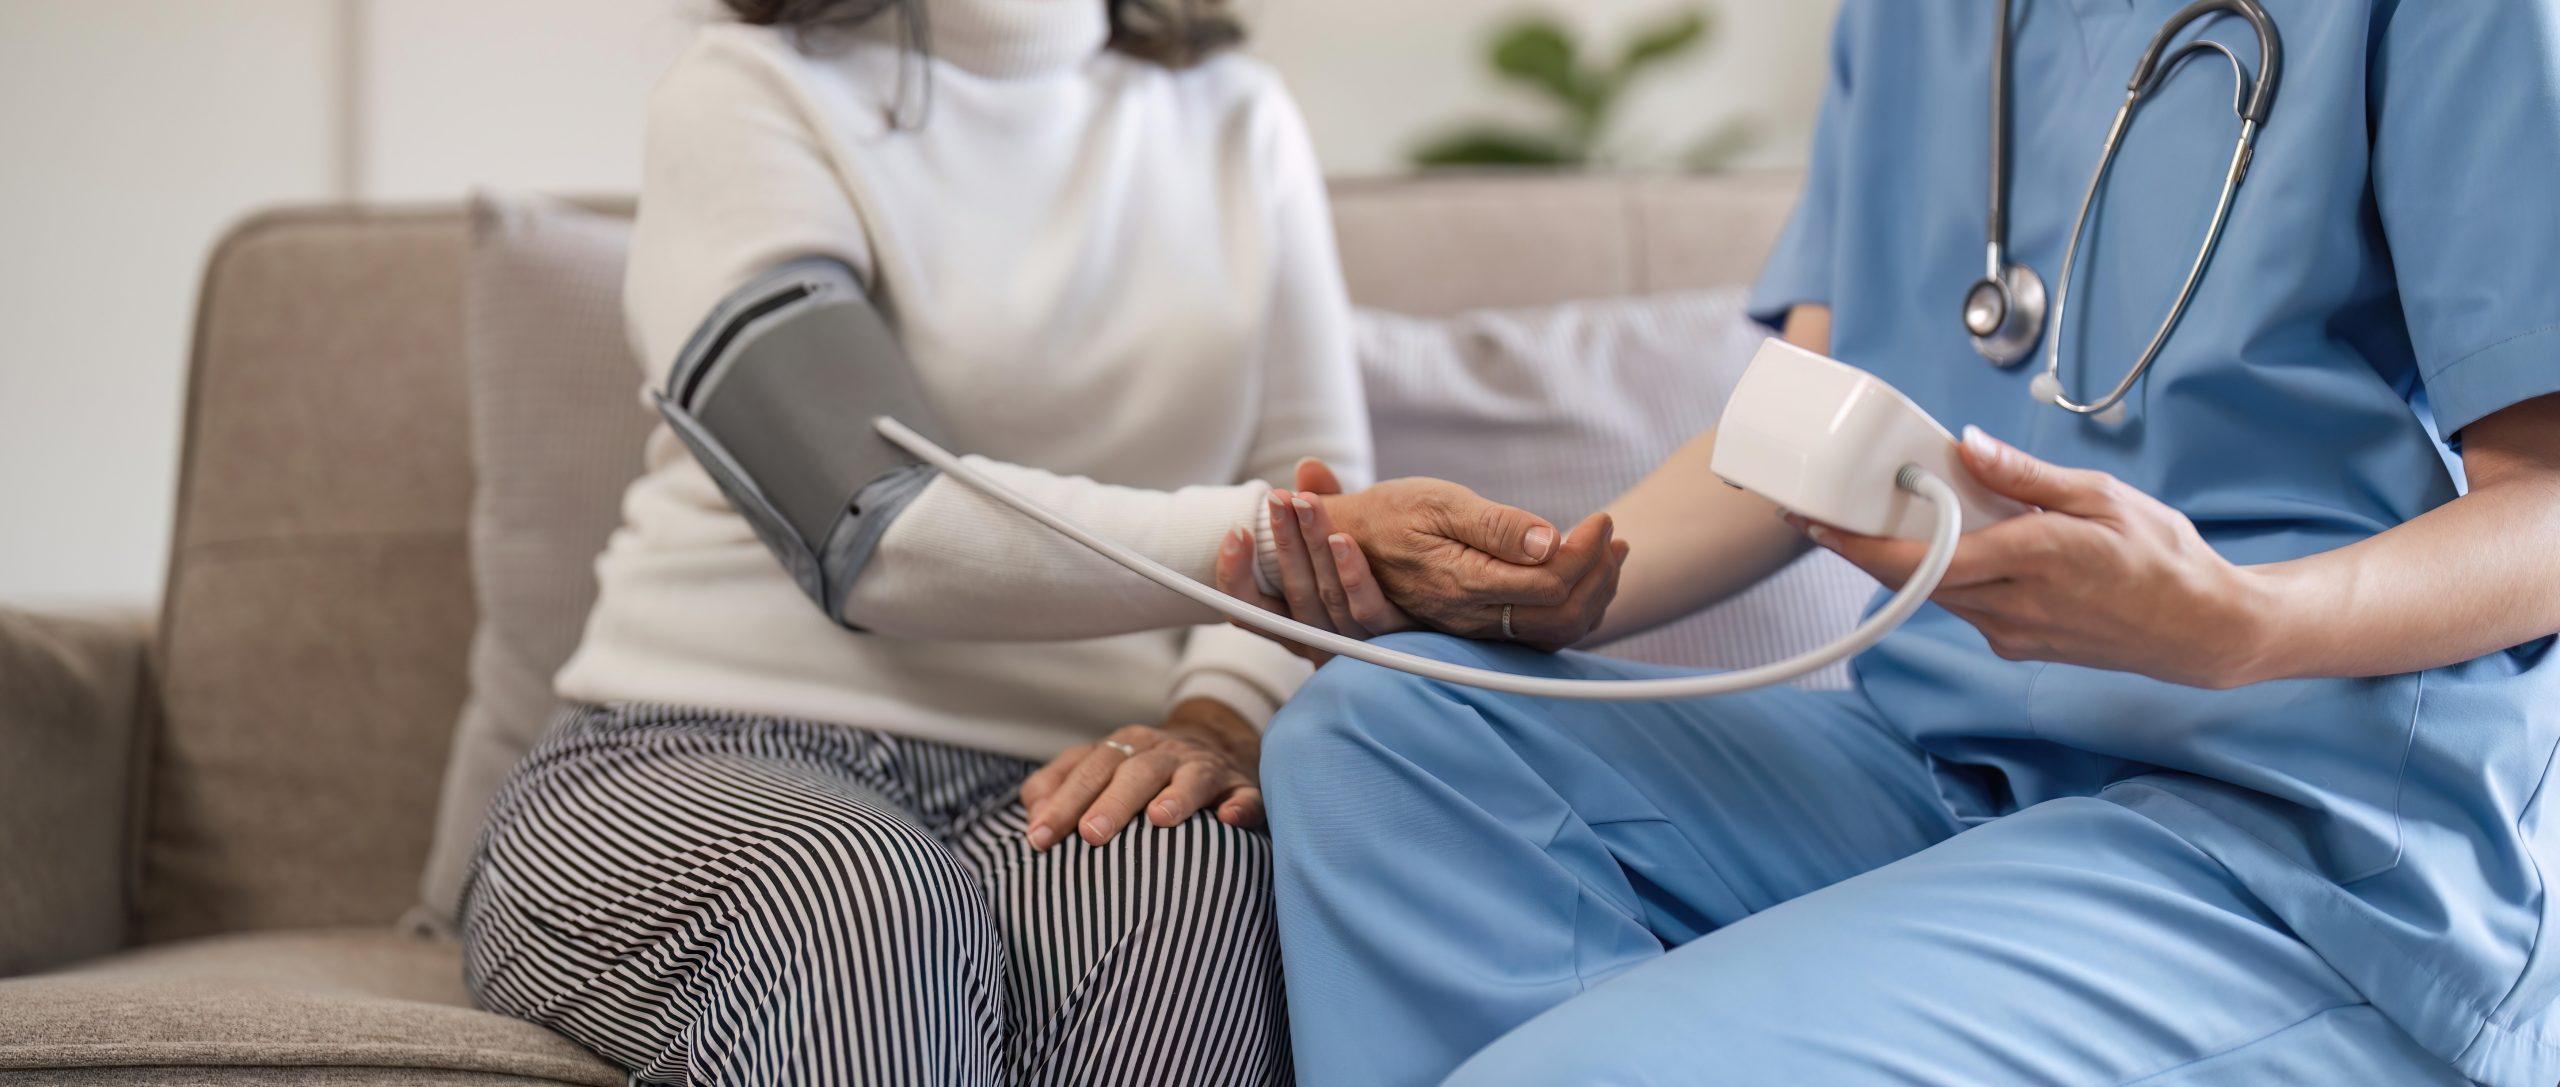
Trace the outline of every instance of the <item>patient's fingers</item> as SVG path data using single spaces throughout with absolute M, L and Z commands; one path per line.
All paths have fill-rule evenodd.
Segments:
M 1480 551 L 1463 553 L 1461 576 L 1468 591 L 1480 601 L 1551 607 L 1562 603 L 1581 580 L 1607 559 L 1607 543 L 1613 526 L 1608 513 L 1591 514 L 1569 533 L 1565 540 L 1545 562 L 1532 566 L 1513 563 Z
M 1171 780 L 1147 807 L 1147 818 L 1156 827 L 1171 827 L 1215 802 L 1224 794 L 1243 784 L 1242 776 L 1202 762 L 1185 762 L 1174 771 Z
M 1020 791 L 1020 797 L 1026 809 L 1036 811 L 1044 799 L 1053 794 L 1066 775 L 1083 756 L 1092 750 L 1093 744 L 1071 746 L 1025 779 Z
M 1044 803 L 1032 812 L 1027 838 L 1035 851 L 1044 851 L 1065 836 L 1111 780 L 1117 769 L 1128 758 L 1115 748 L 1097 745 L 1086 749 L 1065 772 Z M 1053 766 L 1066 761 L 1063 755 Z
M 1262 796 L 1258 788 L 1249 786 L 1237 790 L 1222 803 L 1217 812 L 1217 818 L 1228 825 L 1251 828 L 1263 826 L 1266 818 Z
M 1602 545 L 1608 560 L 1592 569 L 1574 588 L 1564 603 L 1546 607 L 1514 608 L 1513 619 L 1514 640 L 1534 648 L 1558 650 L 1578 644 L 1599 624 L 1616 593 L 1629 545 L 1626 541 L 1610 539 Z
M 1296 515 L 1301 540 L 1308 544 L 1308 558 L 1314 577 L 1318 599 L 1324 608 L 1332 629 L 1354 638 L 1365 638 L 1369 636 L 1352 617 L 1329 545 L 1323 543 L 1336 534 L 1330 517 L 1312 492 L 1303 492 L 1293 497 L 1292 507 Z
M 1267 503 L 1276 556 L 1280 569 L 1283 595 L 1288 604 L 1290 617 L 1321 629 L 1335 629 L 1317 596 L 1315 575 L 1294 508 L 1295 497 L 1286 492 L 1273 491 Z
M 1121 763 L 1109 782 L 1089 806 L 1079 824 L 1079 832 L 1089 845 L 1100 846 L 1114 838 L 1150 800 L 1162 792 L 1173 779 L 1182 762 L 1174 753 L 1156 749 L 1144 749 Z

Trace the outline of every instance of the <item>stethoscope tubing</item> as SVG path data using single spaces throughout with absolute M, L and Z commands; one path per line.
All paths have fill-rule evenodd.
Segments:
M 2107 132 L 2101 156 L 2075 215 L 2056 285 L 2049 320 L 2039 313 L 2046 365 L 2036 387 L 2036 397 L 2076 414 L 2099 415 L 2121 403 L 2155 362 L 2187 310 L 2224 233 L 2239 189 L 2254 156 L 2256 140 L 2269 115 L 2281 77 L 2282 46 L 2272 18 L 2257 0 L 2193 0 L 2159 29 L 2141 56 Z M 2242 123 L 2208 229 L 2171 307 L 2136 360 L 2108 393 L 2088 403 L 2072 399 L 2061 374 L 2061 345 L 2068 332 L 2067 318 L 2078 253 L 2099 193 L 2117 157 L 2134 114 L 2177 66 L 2202 52 L 2218 53 L 2230 63 L 2235 83 L 2234 110 Z M 1989 143 L 1992 155 L 1986 280 L 2010 305 L 2020 304 L 2006 288 L 2006 182 L 2011 91 L 2008 82 L 2010 41 L 2009 0 L 2000 0 L 1992 61 L 1993 117 Z M 2254 79 L 2231 48 L 2205 37 L 2171 47 L 2176 38 L 2201 18 L 2227 12 L 2248 21 L 2259 45 L 2259 69 Z M 1979 350 L 2005 367 L 2016 359 L 1987 344 L 1986 334 L 1969 326 Z
M 1737 693 L 1783 683 L 1846 659 L 1871 647 L 1921 608 L 1946 574 L 1962 532 L 1961 502 L 1948 482 L 1915 465 L 1906 465 L 1896 474 L 1895 485 L 1930 502 L 1934 515 L 1929 547 L 1913 575 L 1879 608 L 1839 640 L 1791 658 L 1733 671 L 1651 679 L 1593 680 L 1528 676 L 1467 666 L 1401 652 L 1264 611 L 1093 532 L 1021 494 L 898 421 L 884 416 L 873 419 L 874 428 L 886 439 L 931 466 L 1142 577 L 1257 631 L 1339 656 L 1440 681 L 1522 696 L 1589 701 L 1667 700 Z

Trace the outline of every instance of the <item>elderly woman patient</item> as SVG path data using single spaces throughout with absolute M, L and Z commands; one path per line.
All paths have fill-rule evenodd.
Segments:
M 659 430 L 599 569 L 601 592 L 581 646 L 556 683 L 569 708 L 497 800 L 464 902 L 469 984 L 483 1004 L 557 1030 L 656 1083 L 1282 1083 L 1289 1069 L 1257 769 L 1258 728 L 1305 675 L 1289 654 L 1123 574 L 946 480 L 933 480 L 893 511 L 845 606 L 856 633 L 814 608 L 669 431 Z M 1370 456 L 1323 189 L 1293 104 L 1265 68 L 1219 50 L 1239 35 L 1208 3 L 1161 11 L 1149 0 L 730 0 L 737 18 L 705 29 L 651 98 L 645 177 L 626 290 L 629 325 L 653 381 L 728 295 L 782 264 L 814 258 L 841 262 L 893 318 L 927 396 L 955 439 L 1010 484 L 1204 578 L 1222 550 L 1269 546 L 1267 483 L 1320 456 L 1358 483 Z M 1554 527 L 1447 487 L 1436 498 L 1458 529 L 1410 533 L 1407 552 L 1466 551 L 1455 535 L 1511 555 L 1535 539 L 1540 577 L 1575 579 L 1607 565 L 1605 555 L 1553 548 Z

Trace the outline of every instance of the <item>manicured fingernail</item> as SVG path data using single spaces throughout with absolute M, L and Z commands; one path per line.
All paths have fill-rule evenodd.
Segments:
M 1807 525 L 1804 531 L 1808 538 L 1817 543 L 1824 543 L 1829 537 L 1829 530 L 1818 524 Z
M 1087 819 L 1082 825 L 1089 836 L 1097 838 L 1107 837 L 1110 832 L 1110 827 L 1107 821 L 1098 816 Z
M 1528 556 L 1533 560 L 1542 560 L 1547 557 L 1554 540 L 1554 531 L 1544 526 L 1538 526 L 1530 529 L 1524 536 L 1523 545 Z
M 1978 456 L 1987 459 L 1996 459 L 2001 453 L 2000 444 L 1978 426 L 1968 424 L 1963 428 L 1962 437 L 1963 443 Z
M 1045 824 L 1036 824 L 1029 829 L 1028 840 L 1035 851 L 1044 850 L 1055 840 L 1056 834 L 1052 828 Z
M 1328 538 L 1331 551 L 1338 562 L 1347 562 L 1351 556 L 1352 545 L 1348 536 L 1341 534 L 1336 534 Z
M 1305 497 L 1292 497 L 1291 502 L 1295 509 L 1297 517 L 1302 525 L 1311 525 L 1313 520 L 1314 508 L 1313 504 Z

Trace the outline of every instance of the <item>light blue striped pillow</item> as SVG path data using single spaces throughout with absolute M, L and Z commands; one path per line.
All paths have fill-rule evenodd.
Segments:
M 1420 319 L 1370 310 L 1359 313 L 1355 333 L 1376 434 L 1379 478 L 1419 475 L 1450 479 L 1568 526 L 1623 491 L 1689 438 L 1715 424 L 1733 385 L 1766 332 L 1744 316 L 1742 290 L 1720 289 L 1460 314 L 1446 319 Z M 1814 553 L 1748 593 L 1678 623 L 1604 648 L 1613 656 L 1698 668 L 1729 668 L 1767 662 L 1824 644 L 1852 626 L 1877 586 L 1873 580 L 1828 553 Z M 1813 673 L 1801 685 L 1830 689 L 1849 685 L 1846 664 Z

